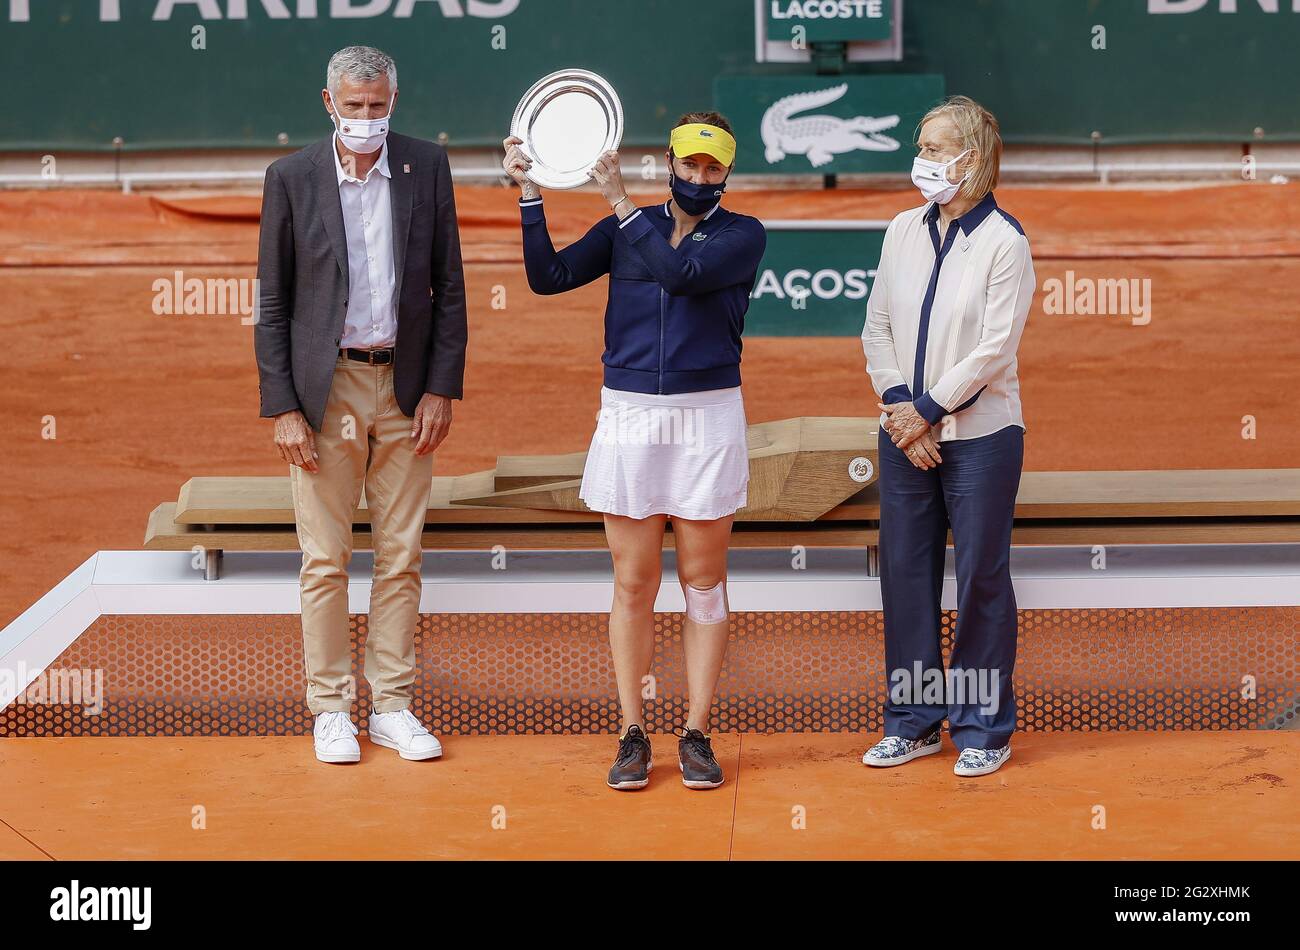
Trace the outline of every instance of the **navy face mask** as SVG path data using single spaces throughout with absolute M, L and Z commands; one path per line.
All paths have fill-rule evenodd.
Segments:
M 726 188 L 726 182 L 715 184 L 698 184 L 678 179 L 670 169 L 670 188 L 673 201 L 688 215 L 701 215 L 711 209 L 720 199 Z

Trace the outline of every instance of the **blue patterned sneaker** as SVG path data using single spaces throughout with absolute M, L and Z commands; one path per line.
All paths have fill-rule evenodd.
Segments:
M 862 760 L 865 765 L 877 767 L 887 767 L 900 765 L 918 757 L 939 752 L 941 747 L 941 737 L 938 729 L 927 736 L 919 739 L 908 739 L 897 736 L 887 736 L 880 741 L 865 753 Z
M 954 774 L 961 776 L 977 776 L 986 774 L 996 771 L 1010 758 L 1011 751 L 1009 744 L 999 749 L 985 749 L 969 748 L 962 750 L 954 767 Z

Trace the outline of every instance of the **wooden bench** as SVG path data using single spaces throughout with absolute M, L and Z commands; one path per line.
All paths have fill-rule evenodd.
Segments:
M 1013 537 L 1014 545 L 1086 545 L 1300 543 L 1300 468 L 1208 471 L 1025 472 L 1017 499 Z M 204 555 L 207 578 L 218 578 L 223 551 L 279 551 L 299 549 L 288 477 L 195 477 L 184 484 L 176 501 L 159 504 L 150 515 L 144 547 L 151 550 L 198 550 Z M 465 505 L 452 501 L 491 493 L 494 472 L 433 478 L 422 543 L 426 550 L 569 550 L 605 548 L 601 516 L 593 512 Z M 860 547 L 867 550 L 869 574 L 874 574 L 879 515 L 877 485 L 871 484 L 813 521 L 737 521 L 732 545 L 739 548 Z M 363 497 L 354 517 L 354 550 L 372 549 L 368 514 Z M 672 548 L 672 531 L 667 532 L 664 546 Z

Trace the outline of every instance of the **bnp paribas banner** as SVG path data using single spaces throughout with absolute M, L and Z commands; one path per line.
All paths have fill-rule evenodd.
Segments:
M 834 41 L 877 41 L 890 37 L 895 9 L 895 0 L 763 0 L 768 39 L 815 42 Z
M 768 234 L 767 250 L 761 263 L 745 321 L 745 336 L 859 336 L 863 329 L 867 302 L 881 252 L 887 222 L 783 221 L 764 221 Z
M 770 77 L 730 76 L 717 78 L 714 88 L 715 105 L 730 121 L 738 137 L 737 171 L 743 173 L 820 174 L 907 171 L 916 153 L 911 147 L 918 121 L 945 94 L 942 75 L 911 75 Z
M 1281 0 L 890 0 L 877 7 L 867 0 L 126 0 L 0 0 L 0 59 L 10 77 L 39 77 L 39 106 L 0 120 L 0 150 L 299 147 L 329 132 L 319 94 L 330 53 L 354 42 L 380 46 L 398 62 L 401 92 L 393 129 L 456 147 L 498 147 L 519 97 L 537 78 L 556 69 L 578 66 L 596 71 L 613 83 L 623 103 L 626 146 L 661 148 L 677 115 L 708 108 L 717 76 L 762 78 L 777 89 L 729 79 L 723 90 L 726 107 L 746 114 L 750 146 L 740 154 L 751 170 L 905 169 L 906 149 L 922 102 L 939 94 L 928 74 L 944 74 L 944 91 L 973 96 L 996 112 L 1006 143 L 1100 145 L 1160 142 L 1300 142 L 1300 2 Z M 884 29 L 885 14 L 905 27 L 901 62 L 848 63 L 845 78 L 793 77 L 789 66 L 755 62 L 759 37 L 802 29 L 809 45 L 830 34 Z M 760 146 L 763 117 L 769 117 L 771 150 Z

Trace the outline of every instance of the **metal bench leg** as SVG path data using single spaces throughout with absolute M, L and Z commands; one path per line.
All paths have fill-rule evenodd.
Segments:
M 878 545 L 870 545 L 866 547 L 867 563 L 867 573 L 869 577 L 879 577 L 879 549 Z
M 205 580 L 210 581 L 214 581 L 220 578 L 223 555 L 223 549 L 208 549 L 204 551 Z

